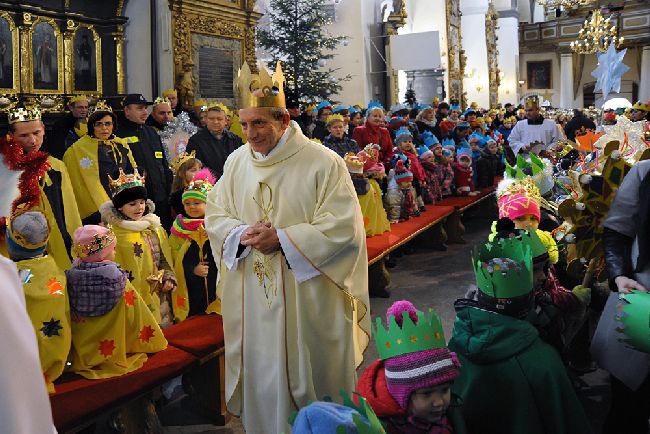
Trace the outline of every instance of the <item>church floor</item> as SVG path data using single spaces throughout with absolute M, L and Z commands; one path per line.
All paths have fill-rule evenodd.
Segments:
M 466 229 L 465 238 L 468 244 L 460 245 L 450 245 L 446 252 L 417 249 L 411 253 L 396 258 L 396 266 L 390 269 L 391 281 L 391 298 L 371 298 L 371 312 L 373 319 L 378 315 L 383 316 L 390 305 L 396 300 L 408 299 L 420 310 L 434 309 L 441 317 L 447 340 L 451 337 L 455 315 L 453 303 L 456 299 L 463 296 L 467 290 L 474 282 L 474 276 L 471 265 L 471 246 L 486 241 L 491 223 L 490 219 L 474 217 L 465 222 Z M 603 371 L 599 370 L 593 373 L 574 379 L 579 396 L 594 427 L 595 432 L 599 432 L 608 407 L 608 389 L 607 376 Z M 207 425 L 180 427 L 168 427 L 165 432 L 169 434 L 194 433 L 229 433 L 236 434 L 244 433 L 238 420 L 231 420 L 226 427 L 216 429 L 212 426 Z M 367 351 L 365 361 L 358 374 L 378 357 L 372 341 Z

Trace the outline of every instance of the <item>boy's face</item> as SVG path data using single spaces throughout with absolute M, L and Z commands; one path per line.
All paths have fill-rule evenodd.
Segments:
M 402 181 L 404 182 L 399 182 L 398 184 L 401 189 L 407 189 L 411 188 L 412 184 L 412 182 L 408 181 Z
M 449 117 L 453 120 L 457 120 L 459 116 L 459 112 L 456 110 L 452 110 L 449 115 Z
M 204 218 L 205 214 L 206 203 L 200 200 L 191 198 L 193 199 L 187 199 L 184 203 L 184 207 L 185 211 L 190 218 Z
M 470 143 L 470 147 L 472 151 L 479 151 L 480 149 L 479 145 L 478 144 L 478 140 L 477 140 Z
M 506 129 L 511 129 L 512 127 L 512 123 L 510 122 L 504 122 L 504 124 L 503 124 Z
M 433 149 L 434 156 L 438 157 L 442 156 L 443 151 L 442 148 L 443 147 L 437 147 Z
M 488 151 L 492 154 L 496 154 L 498 148 L 496 143 L 492 142 L 490 142 L 487 146 Z
M 408 405 L 408 414 L 424 421 L 431 423 L 436 423 L 445 415 L 451 400 L 451 382 L 439 385 L 418 389 L 411 394 Z
M 534 287 L 533 285 L 534 290 L 542 289 L 544 285 L 548 278 L 547 272 L 548 268 L 547 265 L 547 261 L 538 263 L 533 266 L 533 281 Z
M 339 139 L 343 138 L 343 137 L 345 133 L 345 123 L 341 121 L 336 121 L 331 123 L 328 127 L 328 129 L 331 135 L 336 138 Z
M 122 206 L 119 210 L 122 214 L 128 218 L 128 219 L 136 221 L 141 219 L 144 214 L 146 207 L 146 201 L 143 199 L 137 199 Z
M 525 214 L 527 215 L 520 216 L 514 219 L 515 227 L 516 229 L 531 230 L 537 230 L 538 226 L 539 226 L 539 222 L 535 216 L 531 214 Z

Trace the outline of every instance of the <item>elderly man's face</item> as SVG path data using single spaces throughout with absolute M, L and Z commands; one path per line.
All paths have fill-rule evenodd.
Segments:
M 170 102 L 172 110 L 173 109 L 175 109 L 177 105 L 178 101 L 178 97 L 176 93 L 172 93 L 167 96 L 167 98 Z
M 164 125 L 173 120 L 173 115 L 172 108 L 169 104 L 164 103 L 154 106 L 151 114 L 154 120 L 159 123 Z
M 44 124 L 39 120 L 35 120 L 33 121 L 13 123 L 13 131 L 11 134 L 16 141 L 22 146 L 25 153 L 39 151 L 43 143 L 44 137 Z
M 89 104 L 87 100 L 82 100 L 76 102 L 69 105 L 70 111 L 74 118 L 79 119 L 84 119 L 88 117 Z
M 274 148 L 287 128 L 290 121 L 289 113 L 285 112 L 284 116 L 279 120 L 273 117 L 271 108 L 248 108 L 239 110 L 241 126 L 249 144 L 254 151 L 266 155 Z
M 227 118 L 226 114 L 222 111 L 208 110 L 206 120 L 206 126 L 211 133 L 217 134 L 221 134 L 227 125 Z

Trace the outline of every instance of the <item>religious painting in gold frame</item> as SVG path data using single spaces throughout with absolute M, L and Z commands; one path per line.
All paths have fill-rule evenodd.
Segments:
M 19 55 L 20 51 L 19 44 L 19 32 L 10 14 L 4 11 L 0 12 L 0 93 L 5 94 L 15 94 L 20 92 L 20 60 Z
M 64 39 L 58 25 L 52 18 L 38 17 L 32 21 L 32 16 L 26 13 L 24 17 L 25 24 L 29 26 L 21 47 L 23 76 L 26 87 L 23 91 L 40 94 L 59 94 L 64 92 Z
M 72 64 L 70 70 L 72 75 L 73 93 L 78 94 L 102 94 L 102 69 L 101 46 L 101 39 L 94 26 L 82 24 L 78 26 L 74 32 L 72 47 L 73 51 L 71 58 Z

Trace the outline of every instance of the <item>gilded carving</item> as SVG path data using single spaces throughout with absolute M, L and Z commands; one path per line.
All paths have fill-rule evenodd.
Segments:
M 498 65 L 498 58 L 497 37 L 496 33 L 497 27 L 498 15 L 492 2 L 490 2 L 488 8 L 485 18 L 487 57 L 489 84 L 489 99 L 490 107 L 493 108 L 498 104 L 498 90 L 500 83 L 500 77 Z
M 466 106 L 466 95 L 463 89 L 463 79 L 466 61 L 466 57 L 462 48 L 461 21 L 460 0 L 446 0 L 447 42 L 448 64 L 449 94 L 449 98 L 458 100 L 462 106 Z
M 394 11 L 388 17 L 385 33 L 389 36 L 398 34 L 398 29 L 404 26 L 407 20 L 407 15 L 405 7 L 405 0 L 398 0 L 398 5 L 394 5 Z M 391 65 L 389 44 L 390 38 L 386 38 L 387 67 L 389 70 L 389 85 L 390 105 L 399 103 L 398 72 L 393 69 Z

